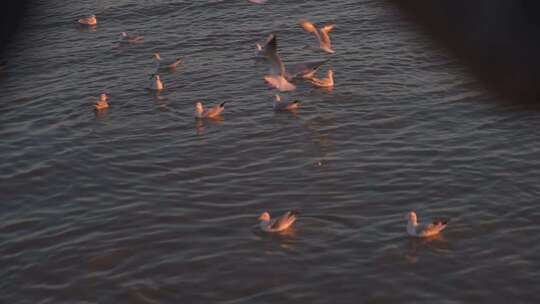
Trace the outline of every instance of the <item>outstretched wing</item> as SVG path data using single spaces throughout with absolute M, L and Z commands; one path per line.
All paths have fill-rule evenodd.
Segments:
M 274 230 L 284 229 L 288 227 L 294 223 L 297 217 L 298 212 L 296 211 L 288 211 L 282 216 L 278 218 L 271 224 L 270 228 Z
M 290 79 L 298 77 L 302 77 L 307 76 L 314 73 L 320 66 L 328 61 L 329 60 L 322 60 L 320 61 L 314 61 L 294 64 L 286 68 L 288 78 Z
M 443 230 L 447 226 L 448 222 L 447 220 L 443 221 L 435 221 L 427 225 L 418 226 L 418 234 L 421 235 L 428 236 L 436 234 Z
M 270 34 L 266 40 L 264 45 L 263 48 L 264 56 L 268 58 L 275 55 L 277 51 L 277 42 L 276 35 L 274 34 Z
M 331 41 L 329 35 L 329 34 L 332 30 L 334 27 L 333 23 L 329 25 L 326 25 L 322 28 L 320 29 L 321 35 L 321 41 L 329 47 L 331 47 Z

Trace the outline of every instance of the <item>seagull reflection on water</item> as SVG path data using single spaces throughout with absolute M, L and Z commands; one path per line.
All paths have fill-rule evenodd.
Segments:
M 404 255 L 407 261 L 412 264 L 419 262 L 419 252 L 429 251 L 437 254 L 441 254 L 449 250 L 449 242 L 445 239 L 443 235 L 439 234 L 428 237 L 422 238 L 407 238 L 407 253 Z

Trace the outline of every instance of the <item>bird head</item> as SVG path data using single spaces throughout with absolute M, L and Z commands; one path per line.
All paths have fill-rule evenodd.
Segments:
M 268 212 L 264 212 L 259 216 L 258 221 L 270 221 L 270 216 Z
M 417 222 L 417 216 L 415 212 L 412 211 L 408 213 L 405 218 L 407 219 L 409 223 L 411 223 L 416 224 Z
M 204 112 L 204 108 L 203 107 L 202 102 L 197 102 L 195 106 L 196 110 L 196 113 L 201 114 Z

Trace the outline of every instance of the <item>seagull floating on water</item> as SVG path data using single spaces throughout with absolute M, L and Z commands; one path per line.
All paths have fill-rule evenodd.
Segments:
M 95 110 L 97 110 L 97 111 L 105 109 L 109 107 L 109 105 L 107 101 L 108 99 L 108 95 L 107 97 L 106 93 L 102 93 L 100 96 L 100 100 L 95 104 Z
M 295 110 L 299 107 L 300 103 L 301 102 L 297 100 L 289 101 L 291 102 L 283 101 L 282 100 L 280 94 L 276 94 L 275 97 L 273 104 L 273 107 L 275 111 Z
M 82 18 L 78 20 L 78 23 L 82 25 L 90 26 L 94 26 L 97 25 L 97 20 L 95 15 L 92 15 L 86 18 Z
M 125 32 L 122 32 L 121 35 L 121 42 L 125 43 L 134 44 L 142 43 L 143 41 L 143 36 L 137 35 L 129 35 Z
M 163 83 L 160 78 L 160 75 L 156 73 L 151 75 L 151 80 L 149 88 L 152 90 L 161 91 L 164 87 Z
M 419 224 L 417 221 L 417 216 L 415 212 L 409 212 L 406 217 L 408 221 L 407 226 L 407 232 L 410 236 L 419 237 L 428 237 L 436 235 L 444 229 L 446 228 L 448 221 L 435 221 L 429 224 Z
M 335 52 L 332 48 L 330 39 L 329 34 L 332 30 L 334 28 L 334 24 L 330 24 L 326 25 L 319 29 L 318 29 L 310 22 L 305 20 L 301 20 L 299 24 L 301 25 L 306 32 L 314 34 L 318 40 L 320 49 L 327 53 L 333 54 Z
M 268 212 L 263 212 L 258 219 L 260 228 L 266 232 L 280 232 L 290 227 L 297 219 L 298 211 L 288 211 L 283 215 L 272 220 Z
M 310 80 L 313 85 L 317 87 L 326 88 L 332 88 L 334 85 L 333 74 L 333 70 L 329 69 L 327 73 L 327 77 L 323 79 L 319 79 L 314 77 L 311 79 Z
M 208 110 L 205 110 L 201 101 L 196 103 L 195 112 L 195 117 L 200 119 L 202 118 L 219 119 L 220 115 L 223 111 L 224 110 L 224 106 L 226 102 L 222 102 L 221 104 L 217 105 L 212 108 Z
M 179 57 L 172 61 L 163 60 L 160 55 L 159 52 L 155 52 L 157 53 L 154 53 L 154 57 L 156 66 L 156 71 L 169 69 L 170 70 L 175 70 L 177 67 L 179 65 L 184 61 Z

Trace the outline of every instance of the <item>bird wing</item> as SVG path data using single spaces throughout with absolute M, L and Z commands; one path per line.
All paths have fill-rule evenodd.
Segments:
M 298 212 L 293 211 L 289 211 L 280 217 L 275 219 L 275 220 L 270 226 L 271 229 L 275 230 L 284 229 L 291 225 L 296 220 L 296 216 Z
M 264 56 L 270 58 L 270 57 L 275 55 L 277 51 L 277 42 L 276 35 L 274 34 L 270 34 L 267 38 L 263 47 Z
M 218 115 L 222 112 L 223 112 L 224 108 L 225 102 L 224 102 L 220 104 L 215 106 L 209 110 L 208 111 L 206 114 L 206 116 L 210 117 L 214 117 Z
M 274 75 L 279 75 L 285 77 L 285 67 L 283 62 L 279 55 L 278 55 L 276 51 L 275 53 L 268 57 L 270 61 L 271 64 L 271 68 L 270 73 Z
M 328 61 L 329 60 L 323 60 L 319 61 L 315 61 L 299 63 L 286 67 L 287 75 L 290 79 L 298 77 L 303 77 L 307 75 L 311 74 L 317 70 L 320 66 Z
M 328 33 L 331 32 L 334 26 L 333 24 L 329 24 L 331 25 L 327 25 L 320 29 L 321 35 L 321 41 L 329 47 L 331 47 L 331 41 Z
M 431 223 L 426 225 L 418 225 L 417 228 L 417 234 L 420 235 L 429 235 L 436 234 L 445 228 L 448 222 L 449 221 L 435 221 Z

